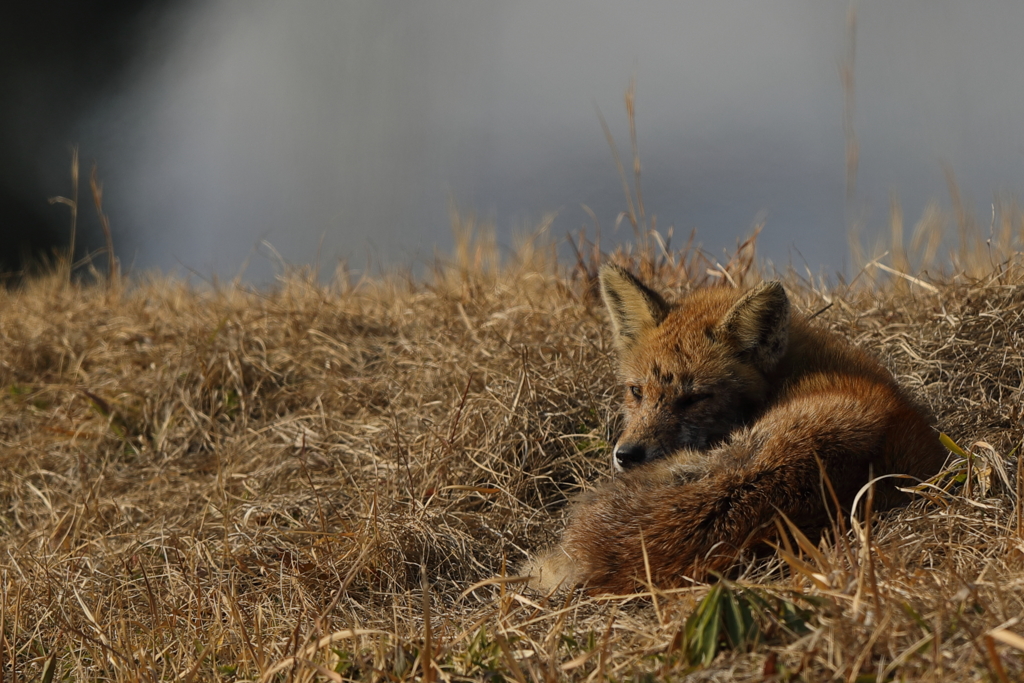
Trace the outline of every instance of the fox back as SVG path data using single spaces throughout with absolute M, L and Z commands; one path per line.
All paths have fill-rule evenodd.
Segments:
M 773 532 L 775 515 L 781 511 L 815 537 L 828 522 L 826 476 L 844 507 L 871 476 L 900 473 L 923 479 L 939 471 L 945 456 L 926 412 L 909 397 L 876 359 L 793 312 L 781 282 L 765 282 L 744 293 L 724 288 L 701 288 L 672 306 L 626 270 L 606 264 L 600 274 L 602 294 L 612 322 L 624 395 L 624 429 L 611 458 L 619 476 L 578 501 L 561 543 L 530 568 L 538 587 L 582 583 L 597 591 L 628 592 L 646 581 L 647 574 L 661 586 L 673 586 L 730 567 L 744 549 L 763 543 Z M 876 510 L 898 504 L 904 497 L 889 478 L 878 483 Z

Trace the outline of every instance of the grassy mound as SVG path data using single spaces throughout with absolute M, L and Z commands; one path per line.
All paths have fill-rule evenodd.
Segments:
M 796 307 L 880 356 L 937 413 L 940 427 L 956 443 L 947 474 L 920 490 L 913 505 L 865 523 L 863 511 L 816 547 L 794 536 L 775 558 L 751 566 L 734 581 L 617 599 L 532 594 L 512 577 L 527 554 L 557 538 L 568 499 L 607 475 L 609 446 L 618 427 L 614 360 L 604 312 L 592 289 L 599 251 L 580 250 L 575 268 L 564 268 L 538 240 L 526 240 L 501 264 L 491 242 L 464 234 L 455 255 L 421 280 L 395 275 L 353 282 L 342 272 L 329 287 L 298 271 L 264 292 L 238 286 L 198 287 L 162 278 L 84 286 L 59 275 L 38 277 L 0 294 L 0 669 L 4 680 L 493 680 L 820 680 L 1016 680 L 1024 675 L 1024 548 L 1017 455 L 1024 435 L 1024 267 L 1012 248 L 929 279 L 902 249 L 883 267 L 878 260 L 855 283 L 827 287 L 790 275 L 787 284 Z M 724 266 L 695 251 L 649 248 L 613 255 L 676 295 L 695 285 L 740 286 L 755 279 L 751 240 Z M 887 281 L 868 280 L 881 267 L 898 273 Z

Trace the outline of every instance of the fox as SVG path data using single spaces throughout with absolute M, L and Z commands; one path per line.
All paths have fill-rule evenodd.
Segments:
M 533 587 L 543 591 L 582 586 L 592 594 L 629 594 L 651 585 L 668 589 L 705 581 L 735 568 L 744 554 L 763 553 L 776 535 L 778 515 L 784 515 L 810 538 L 818 538 L 838 509 L 848 511 L 859 491 L 871 481 L 875 487 L 873 510 L 882 511 L 908 502 L 898 474 L 924 481 L 940 471 L 946 457 L 929 411 L 916 401 L 875 357 L 793 310 L 782 282 L 765 281 L 746 291 L 721 287 L 699 288 L 672 304 L 624 268 L 606 263 L 599 271 L 600 291 L 610 318 L 623 394 L 624 429 L 612 452 L 613 478 L 580 497 L 572 508 L 561 541 L 525 566 Z

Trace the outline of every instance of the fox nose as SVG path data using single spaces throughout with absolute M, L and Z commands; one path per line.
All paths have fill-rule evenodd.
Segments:
M 646 454 L 646 450 L 642 444 L 634 443 L 624 443 L 616 446 L 614 453 L 615 462 L 620 469 L 624 470 L 629 469 L 644 462 Z

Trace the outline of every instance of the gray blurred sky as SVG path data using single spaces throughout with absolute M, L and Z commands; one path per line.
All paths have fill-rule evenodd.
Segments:
M 173 49 L 141 55 L 131 86 L 87 115 L 79 132 L 99 162 L 122 258 L 137 269 L 190 267 L 204 274 L 232 275 L 256 243 L 265 238 L 291 263 L 312 263 L 323 234 L 322 260 L 412 262 L 451 244 L 447 200 L 494 220 L 506 245 L 512 228 L 530 225 L 554 210 L 556 237 L 589 222 L 579 205 L 595 210 L 607 235 L 626 202 L 593 106 L 599 106 L 626 154 L 629 134 L 622 99 L 631 74 L 636 74 L 639 136 L 647 210 L 683 238 L 694 226 L 707 249 L 718 252 L 747 233 L 759 212 L 767 212 L 761 252 L 779 263 L 793 262 L 833 270 L 843 268 L 846 249 L 844 150 L 839 64 L 845 52 L 847 2 L 800 0 L 635 2 L 524 0 L 513 2 L 352 0 L 210 0 L 165 23 Z M 858 3 L 855 125 L 862 153 L 855 210 L 871 227 L 885 225 L 890 190 L 898 192 L 911 225 L 929 199 L 946 195 L 941 163 L 948 162 L 983 216 L 997 191 L 1020 191 L 1024 175 L 1024 3 L 1005 1 L 890 0 Z M 248 276 L 263 280 L 273 268 L 258 258 Z

